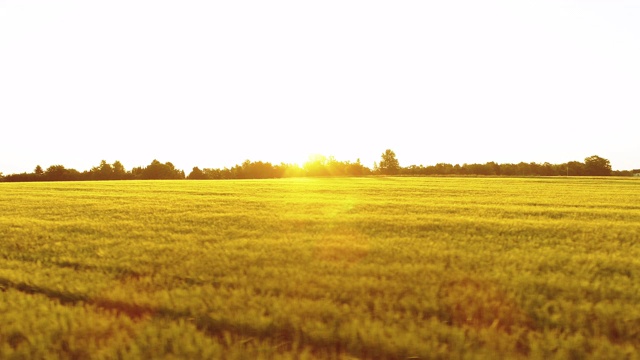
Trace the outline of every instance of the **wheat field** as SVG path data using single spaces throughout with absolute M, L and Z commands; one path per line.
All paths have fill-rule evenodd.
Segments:
M 492 359 L 496 358 L 569 359 L 636 359 L 640 357 L 640 180 L 631 178 L 522 178 L 366 177 L 220 181 L 125 181 L 42 183 L 0 183 L 0 359 L 126 359 L 133 358 L 244 359 Z

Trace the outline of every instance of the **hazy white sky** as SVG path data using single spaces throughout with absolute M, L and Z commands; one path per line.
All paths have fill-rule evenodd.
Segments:
M 154 159 L 171 162 L 188 173 L 192 167 L 229 167 L 245 160 L 303 163 L 310 154 L 318 153 L 371 166 L 388 147 L 395 151 L 402 166 L 416 164 L 529 161 L 560 163 L 596 154 L 611 160 L 614 169 L 640 168 L 640 0 L 570 0 L 312 1 L 147 1 L 129 0 L 89 1 L 0 0 L 0 172 L 7 174 L 60 164 L 83 171 L 101 162 L 119 160 L 128 168 L 147 165 Z

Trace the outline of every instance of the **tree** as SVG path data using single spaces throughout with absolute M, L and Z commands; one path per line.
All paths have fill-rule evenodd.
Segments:
M 308 161 L 302 166 L 306 172 L 307 176 L 325 176 L 329 175 L 327 167 L 327 159 L 324 155 L 317 154 L 309 156 Z
M 189 179 L 196 179 L 194 180 L 201 179 L 207 179 L 207 177 L 203 171 L 197 167 L 194 167 L 191 172 L 187 177 Z
M 546 162 L 542 164 L 541 169 L 541 175 L 546 176 L 553 176 L 554 174 L 554 170 L 553 165 L 547 162 Z
M 102 180 L 108 180 L 112 179 L 113 174 L 113 170 L 110 164 L 107 163 L 106 160 L 101 160 L 101 162 L 98 168 L 96 169 L 97 179 Z
M 566 175 L 569 176 L 584 176 L 585 174 L 585 164 L 577 161 L 570 161 L 566 163 Z
M 398 173 L 400 169 L 399 162 L 396 157 L 396 154 L 392 150 L 388 149 L 381 155 L 381 160 L 378 166 L 379 171 L 383 174 L 388 175 L 392 175 Z
M 584 161 L 585 167 L 586 175 L 595 176 L 610 176 L 612 171 L 611 165 L 609 160 L 600 157 L 595 155 L 585 158 L 585 163 Z
M 453 171 L 453 165 L 446 163 L 438 163 L 434 166 L 435 174 L 442 175 L 447 175 L 452 173 Z
M 346 167 L 346 174 L 352 176 L 361 176 L 370 173 L 370 169 L 367 168 L 362 164 L 360 159 L 358 158 L 355 163 L 353 163 L 347 162 Z
M 501 175 L 512 176 L 517 175 L 518 173 L 518 168 L 516 164 L 512 164 L 508 163 L 509 164 L 501 164 L 501 170 L 500 168 Z
M 174 165 L 170 162 L 166 162 L 165 164 L 160 163 L 158 160 L 154 159 L 146 168 L 136 168 L 132 169 L 132 173 L 137 177 L 141 179 L 184 179 L 185 177 L 183 170 L 176 169 Z
M 113 178 L 119 180 L 126 179 L 127 177 L 127 172 L 122 163 L 121 162 L 116 160 L 113 164 L 112 166 L 113 172 Z
M 301 177 L 305 176 L 305 169 L 304 169 L 297 164 L 292 164 L 280 163 L 282 164 L 276 166 L 276 171 L 281 175 L 278 177 Z
M 49 167 L 48 167 L 45 173 L 47 180 L 52 181 L 60 181 L 64 180 L 67 170 L 63 165 L 53 165 Z
M 39 175 L 45 174 L 44 173 L 44 171 L 40 165 L 37 165 L 35 169 L 34 170 L 34 174 Z
M 251 162 L 250 160 L 246 160 L 240 165 L 236 165 L 233 169 L 235 170 L 237 178 L 242 179 L 251 179 L 274 178 L 274 168 L 272 164 L 268 162 L 256 161 L 258 162 Z
M 46 181 L 75 181 L 82 180 L 82 174 L 77 171 L 78 170 L 72 169 L 68 169 L 61 165 L 52 165 L 46 170 L 42 178 Z

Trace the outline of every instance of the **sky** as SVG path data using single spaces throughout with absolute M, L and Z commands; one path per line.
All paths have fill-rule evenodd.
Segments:
M 380 1 L 374 0 L 272 1 L 0 0 L 0 173 L 17 173 L 57 164 L 82 171 L 106 162 L 121 161 L 127 169 L 148 165 L 153 159 L 174 164 L 179 169 L 231 167 L 246 160 L 302 164 L 314 153 L 373 166 L 385 149 L 393 149 L 403 167 L 415 164 L 509 162 L 563 163 L 597 155 L 610 160 L 614 170 L 640 169 L 640 0 L 502 0 Z

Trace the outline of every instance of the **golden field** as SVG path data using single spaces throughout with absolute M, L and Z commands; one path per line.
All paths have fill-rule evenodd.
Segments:
M 126 181 L 34 183 L 0 183 L 0 359 L 116 359 L 141 358 L 312 359 L 485 359 L 503 358 L 564 359 L 635 359 L 640 357 L 640 180 L 631 178 L 515 178 L 368 177 L 209 181 Z

